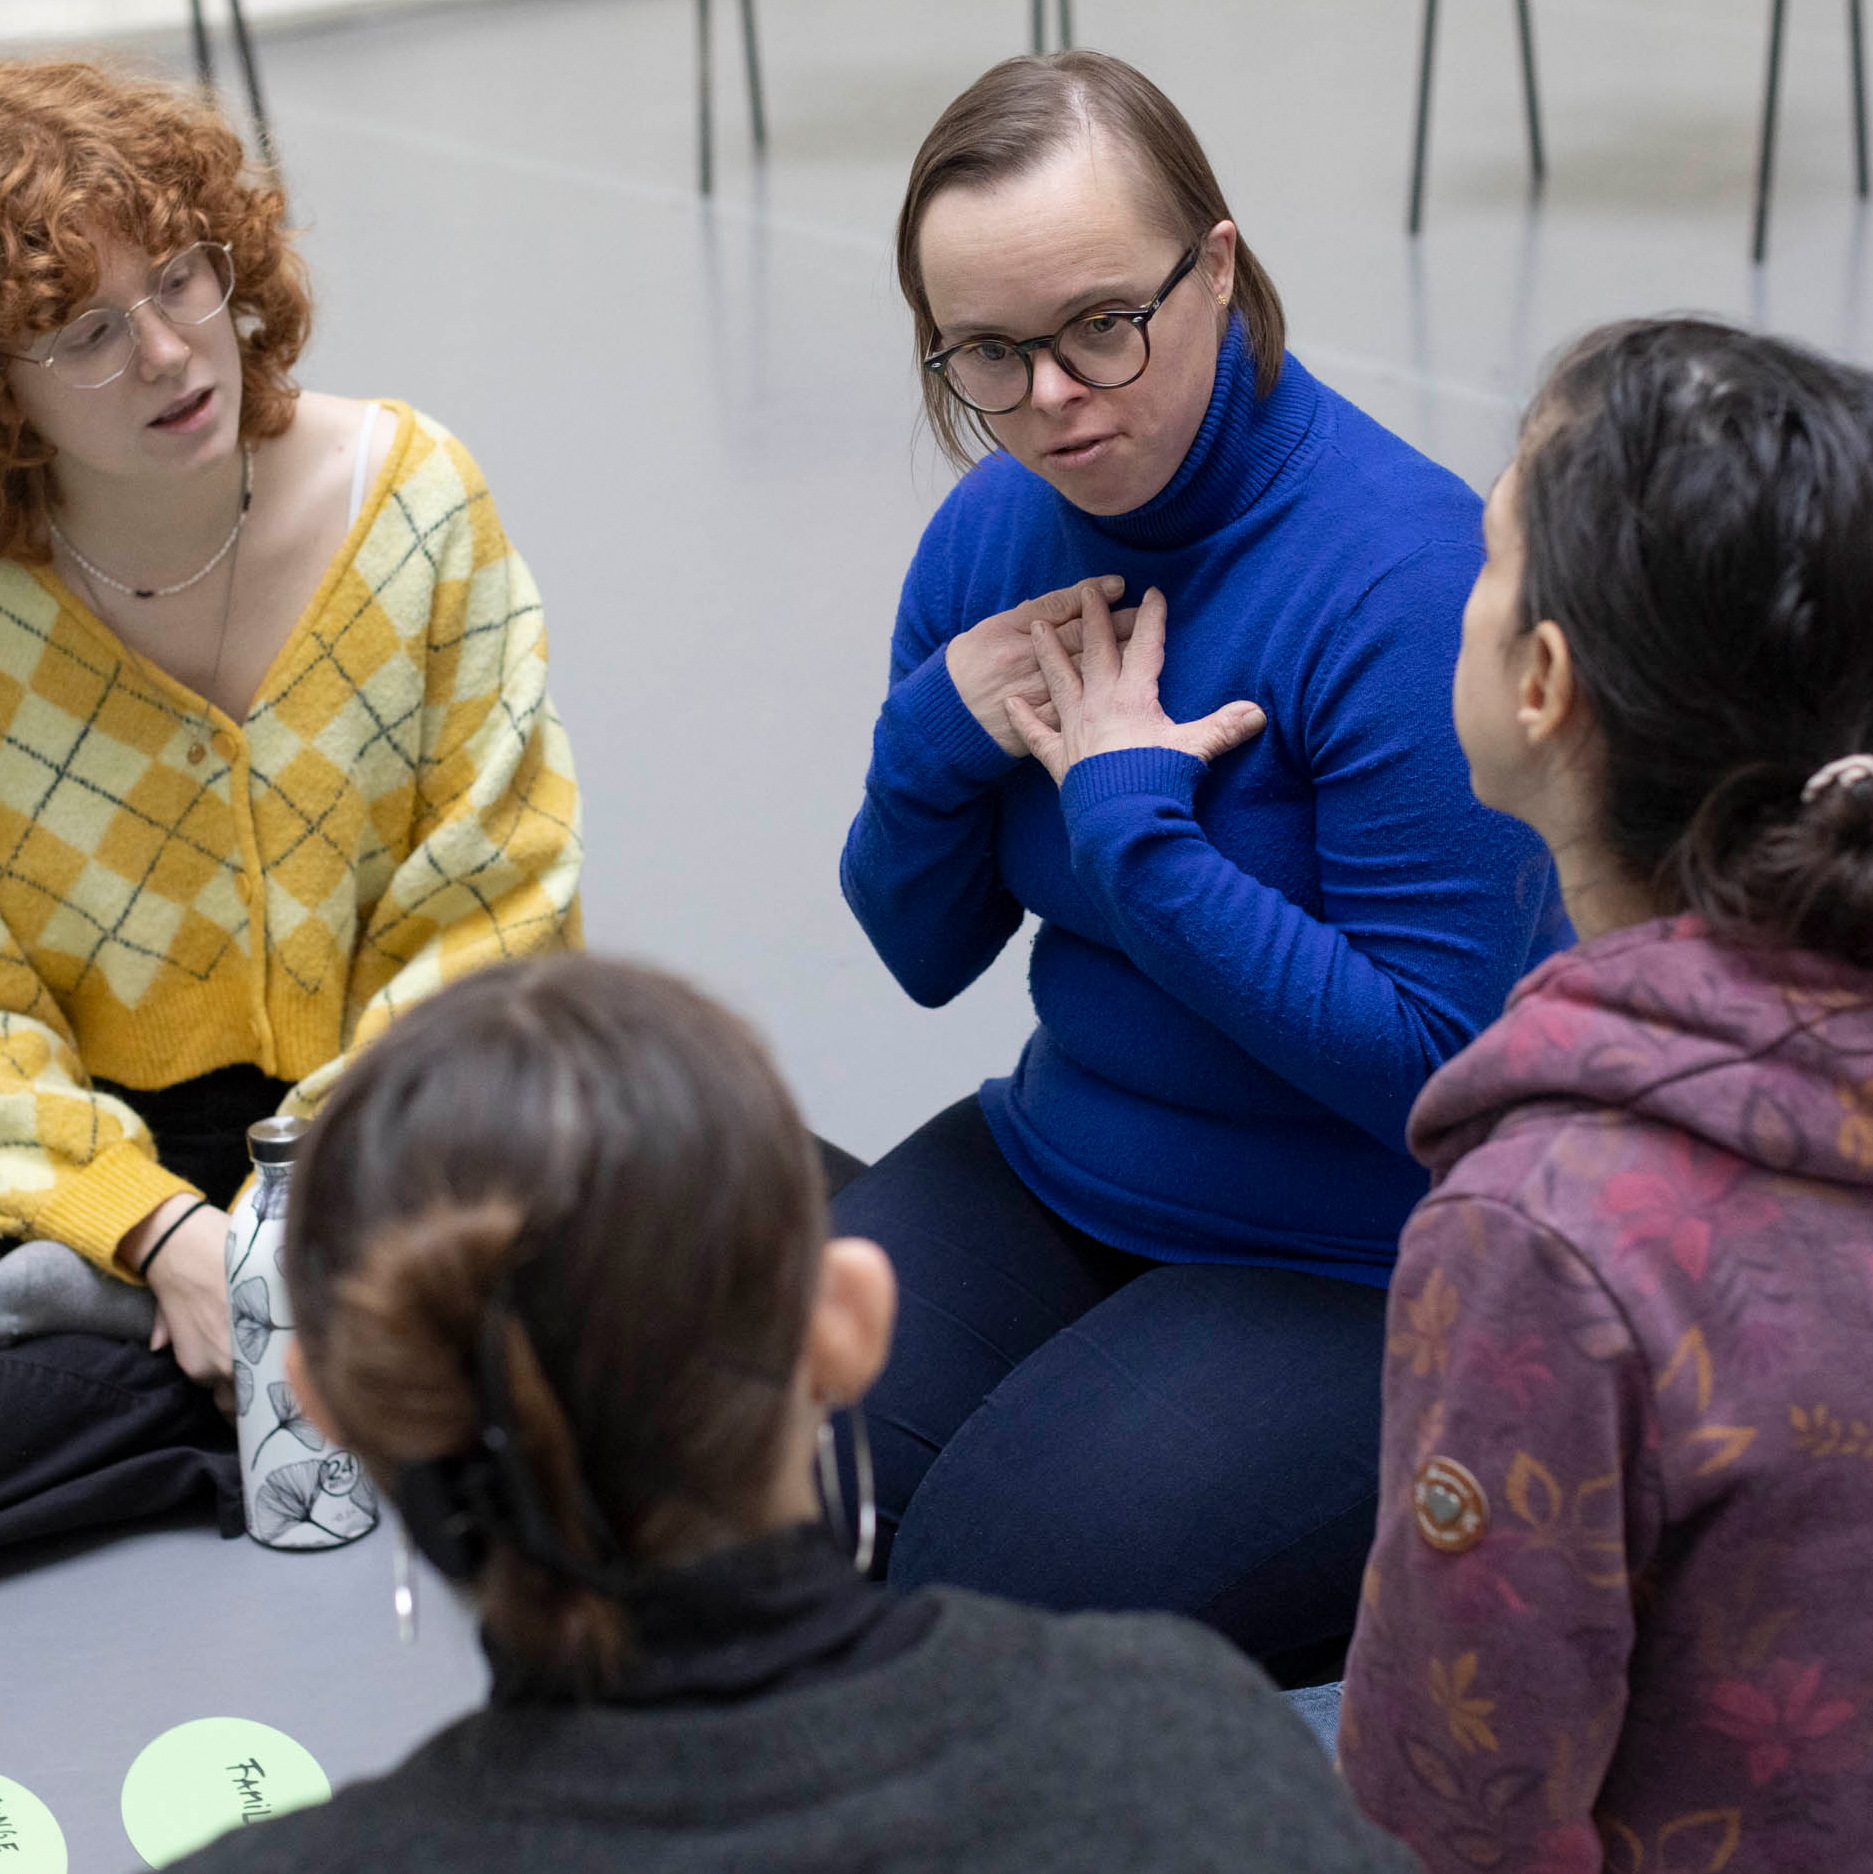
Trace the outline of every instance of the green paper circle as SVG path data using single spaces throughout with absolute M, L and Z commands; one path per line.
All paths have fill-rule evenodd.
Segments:
M 330 1783 L 314 1758 L 298 1742 L 268 1725 L 240 1718 L 216 1717 L 187 1722 L 157 1737 L 139 1753 L 124 1780 L 121 1801 L 122 1822 L 133 1847 L 150 1867 L 162 1868 L 246 1823 L 322 1802 L 330 1797 Z
M 30 1790 L 0 1776 L 0 1866 L 10 1874 L 68 1874 L 68 1853 L 63 1834 L 50 1810 Z

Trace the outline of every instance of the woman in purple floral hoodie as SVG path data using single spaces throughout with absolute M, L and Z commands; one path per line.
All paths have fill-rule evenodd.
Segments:
M 1486 514 L 1488 561 L 1470 601 L 1453 700 L 1477 796 L 1535 826 L 1553 850 L 1580 943 L 1524 980 L 1502 1019 L 1432 1079 L 1413 1112 L 1411 1143 L 1437 1180 L 1406 1230 L 1391 1294 L 1379 1524 L 1349 1668 L 1339 1747 L 1356 1798 L 1438 1871 L 1495 1867 L 1523 1874 L 1701 1874 L 1873 1868 L 1873 378 L 1784 344 L 1698 321 L 1609 327 L 1574 349 L 1538 397 Z

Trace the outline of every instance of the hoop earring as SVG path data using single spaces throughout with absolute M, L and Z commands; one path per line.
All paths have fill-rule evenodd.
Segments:
M 820 1490 L 828 1521 L 841 1548 L 853 1544 L 853 1563 L 858 1574 L 868 1574 L 875 1550 L 876 1510 L 873 1467 L 867 1425 L 860 1407 L 847 1407 L 855 1469 L 857 1521 L 856 1544 L 846 1524 L 844 1504 L 839 1479 L 835 1439 L 830 1419 L 822 1419 L 817 1431 L 816 1462 Z
M 393 1605 L 396 1616 L 399 1642 L 404 1645 L 413 1645 L 417 1638 L 416 1603 L 413 1561 L 413 1544 L 400 1514 L 394 1518 L 393 1543 Z

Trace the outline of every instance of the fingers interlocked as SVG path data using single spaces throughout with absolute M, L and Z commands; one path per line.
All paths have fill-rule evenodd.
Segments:
M 1254 703 L 1236 701 L 1185 725 L 1173 722 L 1161 707 L 1157 684 L 1163 667 L 1167 609 L 1163 593 L 1154 587 L 1147 592 L 1134 618 L 1128 641 L 1122 645 L 1103 591 L 1091 583 L 1080 589 L 1078 658 L 1064 645 L 1059 628 L 1042 618 L 1032 621 L 1035 662 L 1046 683 L 1057 726 L 1022 697 L 1008 698 L 1007 717 L 1030 751 L 1058 784 L 1074 764 L 1090 755 L 1134 747 L 1166 746 L 1208 762 L 1251 738 L 1265 726 L 1265 713 Z

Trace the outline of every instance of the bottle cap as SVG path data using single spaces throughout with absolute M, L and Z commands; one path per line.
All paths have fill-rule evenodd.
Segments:
M 247 1128 L 247 1138 L 250 1157 L 256 1165 L 275 1164 L 290 1164 L 309 1126 L 305 1119 L 297 1116 L 278 1116 L 257 1121 Z

